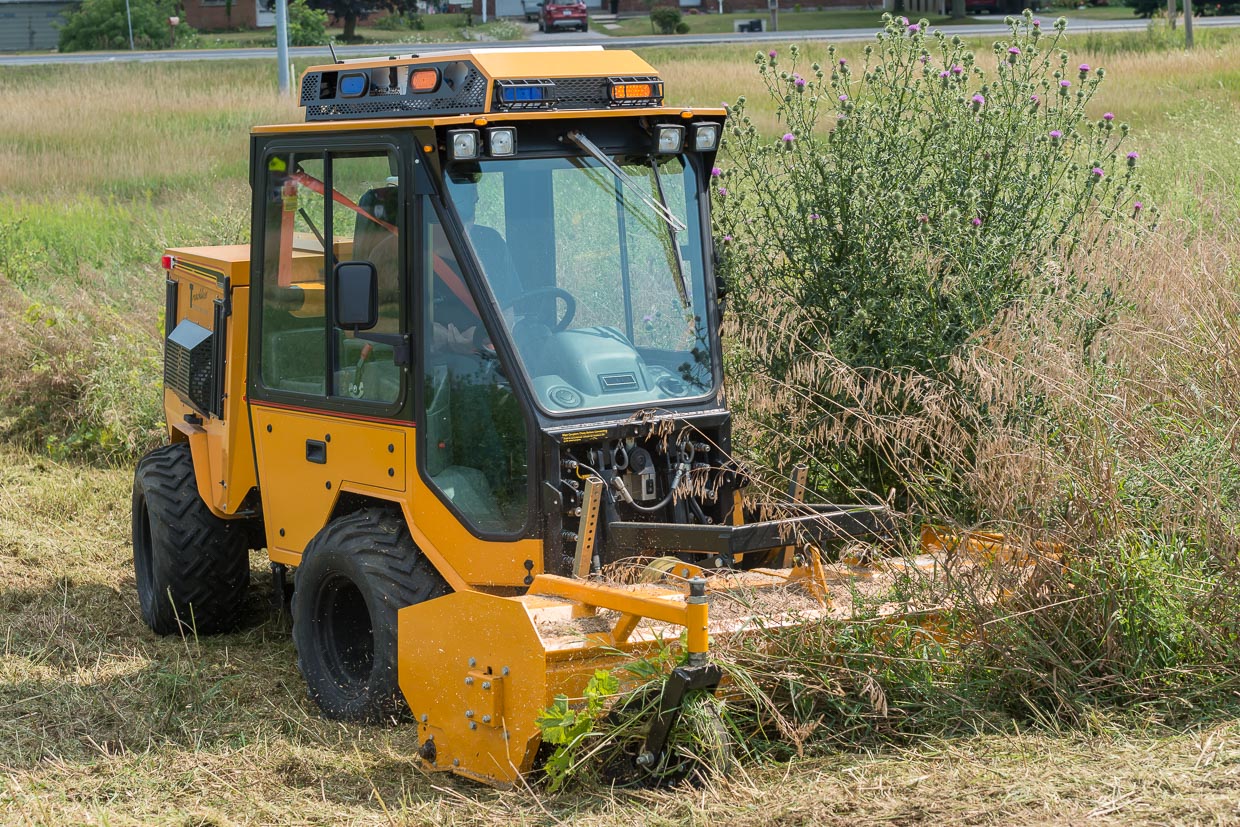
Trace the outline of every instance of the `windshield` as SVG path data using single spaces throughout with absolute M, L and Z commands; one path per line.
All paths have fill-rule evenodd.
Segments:
M 552 412 L 572 412 L 594 408 L 674 402 L 702 396 L 714 389 L 713 366 L 707 323 L 701 225 L 695 172 L 681 157 L 615 156 L 624 176 L 617 176 L 593 158 L 531 158 L 458 164 L 448 171 L 448 190 L 502 312 L 502 317 L 540 404 Z M 657 206 L 663 203 L 683 228 L 673 233 Z

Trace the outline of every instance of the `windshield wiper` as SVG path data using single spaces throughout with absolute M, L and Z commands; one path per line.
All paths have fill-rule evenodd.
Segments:
M 676 288 L 683 306 L 689 309 L 691 302 L 687 287 L 677 234 L 688 229 L 687 226 L 680 221 L 667 205 L 660 176 L 655 159 L 651 155 L 651 168 L 654 175 L 658 201 L 648 195 L 638 183 L 596 145 L 582 134 L 579 130 L 571 130 L 566 134 L 567 139 L 575 144 L 601 164 L 620 180 L 630 190 L 636 192 L 641 201 L 645 204 L 661 218 L 668 228 L 671 242 L 671 254 L 675 270 L 674 276 Z

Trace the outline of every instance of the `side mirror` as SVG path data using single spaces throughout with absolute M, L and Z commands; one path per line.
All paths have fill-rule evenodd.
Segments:
M 370 261 L 349 261 L 337 263 L 334 271 L 335 291 L 335 322 L 338 327 L 354 331 L 369 330 L 377 324 L 378 319 L 377 270 Z

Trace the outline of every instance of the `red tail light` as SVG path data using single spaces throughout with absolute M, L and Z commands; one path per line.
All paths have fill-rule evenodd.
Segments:
M 176 260 L 173 256 L 165 254 L 161 258 L 160 262 L 161 268 L 170 271 L 176 266 Z

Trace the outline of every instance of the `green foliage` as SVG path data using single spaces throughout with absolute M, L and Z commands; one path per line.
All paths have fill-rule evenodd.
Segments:
M 426 27 L 423 16 L 417 12 L 408 14 L 395 13 L 382 16 L 369 23 L 370 27 L 377 29 L 389 31 L 423 31 Z
M 667 6 L 656 6 L 649 11 L 652 27 L 662 34 L 674 34 L 678 25 L 682 23 L 682 14 L 678 8 Z
M 786 68 L 772 51 L 755 59 L 780 123 L 781 137 L 762 135 L 747 116 L 744 97 L 736 104 L 727 137 L 728 164 L 716 178 L 716 231 L 725 247 L 724 267 L 740 317 L 769 314 L 773 301 L 801 314 L 797 341 L 743 353 L 734 368 L 786 384 L 794 382 L 822 400 L 822 416 L 836 416 L 848 405 L 828 380 L 799 371 L 805 355 L 827 353 L 854 372 L 860 399 L 875 397 L 864 386 L 893 387 L 893 374 L 922 376 L 948 394 L 962 392 L 952 364 L 1004 317 L 1035 304 L 1049 284 L 1064 303 L 1093 306 L 1104 320 L 1111 297 L 1088 292 L 1084 273 L 1064 267 L 1107 238 L 1112 229 L 1144 218 L 1135 154 L 1126 157 L 1129 126 L 1110 118 L 1091 120 L 1086 111 L 1104 79 L 1104 70 L 1071 61 L 1062 47 L 1064 20 L 1047 33 L 1028 14 L 1010 22 L 1010 36 L 993 44 L 998 69 L 987 73 L 963 41 L 887 15 L 885 29 L 858 69 L 828 48 L 823 61 L 805 66 L 796 46 Z M 882 492 L 907 485 L 892 457 L 878 456 L 863 445 L 841 447 L 808 431 L 795 434 L 842 485 Z M 920 401 L 896 392 L 887 410 L 869 410 L 876 417 L 900 418 L 919 411 Z M 779 414 L 762 421 L 784 433 L 788 423 Z
M 129 31 L 125 0 L 84 0 L 81 6 L 67 17 L 60 31 L 59 48 L 61 52 L 129 49 Z M 175 0 L 130 0 L 129 9 L 135 47 L 139 49 L 155 49 L 169 47 L 171 35 L 168 17 L 178 15 L 179 5 Z M 198 33 L 184 22 L 176 27 L 176 45 L 186 46 L 196 39 Z
M 544 742 L 556 747 L 546 762 L 545 769 L 551 791 L 559 789 L 574 773 L 589 739 L 597 735 L 595 725 L 604 710 L 605 702 L 619 691 L 618 681 L 609 671 L 597 670 L 588 682 L 583 693 L 584 706 L 571 706 L 566 696 L 558 695 L 551 706 L 541 713 L 536 722 L 541 731 Z
M 690 28 L 687 22 L 682 21 L 677 23 L 674 30 L 676 34 L 687 34 L 690 32 Z
M 314 46 L 327 44 L 327 13 L 309 5 L 306 0 L 293 0 L 288 6 L 288 34 L 290 46 Z

